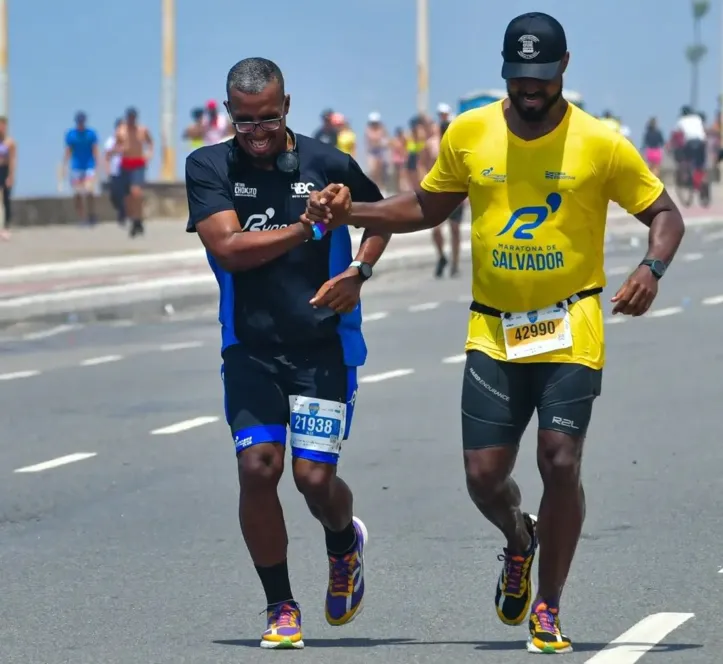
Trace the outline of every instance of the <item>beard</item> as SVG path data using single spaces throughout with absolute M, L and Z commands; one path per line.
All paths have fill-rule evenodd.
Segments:
M 527 122 L 540 122 L 546 117 L 551 109 L 562 97 L 562 85 L 559 90 L 554 94 L 548 97 L 544 98 L 544 102 L 540 108 L 530 108 L 524 105 L 524 93 L 519 92 L 515 94 L 508 94 L 511 103 L 520 117 Z

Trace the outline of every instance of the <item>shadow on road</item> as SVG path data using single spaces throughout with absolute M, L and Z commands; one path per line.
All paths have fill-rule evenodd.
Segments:
M 421 642 L 411 639 L 397 639 L 393 638 L 387 639 L 381 639 L 365 638 L 318 639 L 304 639 L 305 645 L 312 648 L 369 648 L 383 646 L 412 645 L 422 644 Z M 215 644 L 258 648 L 260 639 L 240 639 L 238 640 L 216 640 L 212 642 Z
M 342 638 L 338 639 L 304 639 L 305 646 L 312 648 L 369 648 L 389 646 L 473 646 L 476 650 L 487 651 L 509 651 L 525 649 L 525 641 L 428 641 L 405 638 L 376 639 L 370 638 Z M 650 649 L 648 654 L 659 653 L 668 653 L 703 648 L 703 644 L 659 644 Z M 259 648 L 259 639 L 239 639 L 235 640 L 214 640 L 214 644 L 255 648 Z M 598 652 L 606 647 L 609 643 L 575 642 L 574 647 L 575 652 Z M 621 643 L 616 646 L 648 647 L 648 643 Z

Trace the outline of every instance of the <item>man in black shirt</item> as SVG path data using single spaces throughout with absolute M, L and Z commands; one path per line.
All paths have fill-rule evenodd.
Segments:
M 352 261 L 350 232 L 344 227 L 328 233 L 323 222 L 312 226 L 298 223 L 311 191 L 339 182 L 349 187 L 356 200 L 375 202 L 383 197 L 353 159 L 325 143 L 294 133 L 285 125 L 291 98 L 285 94 L 283 74 L 272 61 L 251 57 L 236 64 L 228 73 L 226 107 L 237 134 L 230 141 L 197 149 L 186 160 L 186 183 L 190 215 L 187 230 L 199 234 L 220 287 L 220 313 L 226 417 L 235 441 L 240 485 L 239 515 L 243 535 L 267 597 L 267 627 L 260 644 L 263 648 L 303 648 L 300 610 L 291 593 L 287 563 L 287 532 L 276 488 L 284 466 L 285 441 L 289 427 L 294 479 L 312 513 L 324 526 L 330 568 L 325 617 L 332 626 L 350 622 L 361 608 L 364 591 L 364 549 L 368 536 L 364 524 L 352 514 L 352 493 L 336 472 L 342 441 L 348 437 L 357 391 L 356 371 L 366 360 L 366 348 L 361 329 L 360 289 L 390 240 L 387 234 L 364 233 L 356 258 Z
M 331 109 L 328 109 L 323 112 L 321 117 L 322 121 L 322 125 L 314 134 L 314 138 L 324 143 L 335 146 L 337 145 L 338 130 L 332 122 L 332 119 L 334 114 Z

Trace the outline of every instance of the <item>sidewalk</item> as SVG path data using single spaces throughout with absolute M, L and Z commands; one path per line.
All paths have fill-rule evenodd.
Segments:
M 217 306 L 217 285 L 197 235 L 185 233 L 185 222 L 148 221 L 145 237 L 130 240 L 125 230 L 112 223 L 103 223 L 94 228 L 76 227 L 37 227 L 17 230 L 10 242 L 0 244 L 0 327 L 22 321 L 54 321 L 110 319 L 133 316 L 137 311 L 161 312 L 170 305 L 176 310 L 192 306 Z M 436 259 L 429 232 L 394 236 L 374 276 L 401 270 L 431 269 Z M 611 206 L 608 221 L 608 237 L 611 243 L 634 234 L 646 234 L 648 229 L 616 206 Z M 684 211 L 688 225 L 704 225 L 723 220 L 723 203 L 707 209 L 693 208 Z M 353 243 L 356 249 L 362 232 L 352 229 Z M 462 224 L 462 238 L 469 238 L 469 221 Z M 463 259 L 469 258 L 469 242 L 463 242 Z
M 137 310 L 162 312 L 169 304 L 175 310 L 193 306 L 217 306 L 217 285 L 197 235 L 185 233 L 185 222 L 149 221 L 144 237 L 131 240 L 115 223 L 98 224 L 95 228 L 75 227 L 54 227 L 19 229 L 8 243 L 0 243 L 0 326 L 32 320 L 54 321 L 107 319 L 132 316 Z M 431 267 L 436 259 L 429 232 L 394 237 L 375 272 L 375 276 L 398 270 Z M 362 232 L 352 228 L 353 247 L 358 247 Z

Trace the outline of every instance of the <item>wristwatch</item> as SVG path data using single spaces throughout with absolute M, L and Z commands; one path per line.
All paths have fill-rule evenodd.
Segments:
M 365 281 L 372 277 L 373 271 L 372 267 L 369 263 L 358 261 L 351 262 L 349 267 L 353 267 L 358 269 L 360 278 Z
M 664 275 L 666 271 L 667 267 L 663 261 L 656 259 L 644 259 L 640 264 L 640 266 L 648 266 L 650 269 L 653 275 L 657 280 L 661 279 Z

